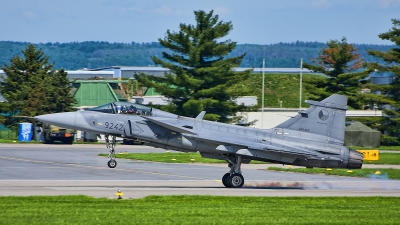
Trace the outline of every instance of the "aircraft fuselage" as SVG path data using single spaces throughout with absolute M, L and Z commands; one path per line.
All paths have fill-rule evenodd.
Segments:
M 195 132 L 195 135 L 170 130 L 147 119 L 153 116 L 144 116 L 120 114 L 108 114 L 99 112 L 87 111 L 79 111 L 72 114 L 76 114 L 75 122 L 72 126 L 66 123 L 58 125 L 68 128 L 76 129 L 92 133 L 118 136 L 126 138 L 137 139 L 146 142 L 147 145 L 168 149 L 189 152 L 201 152 L 204 157 L 223 159 L 220 155 L 229 154 L 234 154 L 244 146 L 248 146 L 257 154 L 243 154 L 245 160 L 255 160 L 311 167 L 317 167 L 348 168 L 350 151 L 339 143 L 335 143 L 336 140 L 318 141 L 323 140 L 319 135 L 300 130 L 301 131 L 288 130 L 280 128 L 265 129 L 263 130 L 241 126 L 183 117 L 171 118 L 163 119 L 167 122 L 173 124 L 186 130 Z M 209 139 L 215 139 L 215 141 L 202 141 L 201 137 Z M 270 150 L 268 146 L 273 146 L 279 150 Z M 221 147 L 221 141 L 226 143 L 225 148 Z

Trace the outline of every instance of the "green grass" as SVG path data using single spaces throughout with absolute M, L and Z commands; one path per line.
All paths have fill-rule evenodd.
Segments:
M 364 164 L 381 164 L 396 165 L 400 165 L 400 153 L 380 153 L 379 156 L 379 160 L 375 161 L 365 161 L 364 159 Z
M 38 144 L 43 143 L 39 141 L 35 141 L 33 140 L 29 142 L 25 141 L 18 141 L 18 139 L 14 140 L 6 139 L 0 139 L 0 143 L 9 143 L 24 144 Z
M 167 153 L 137 153 L 121 154 L 117 154 L 116 157 L 119 158 L 148 161 L 156 162 L 175 163 L 226 163 L 226 161 L 224 160 L 220 160 L 200 157 L 202 156 L 198 153 L 173 153 L 169 152 L 169 153 L 165 152 Z M 254 161 L 250 162 L 252 163 L 261 164 L 267 164 L 266 162 Z M 99 154 L 99 156 L 108 156 L 108 154 Z M 194 159 L 194 161 L 191 160 Z
M 202 158 L 199 153 L 130 153 L 128 154 L 117 154 L 116 157 L 119 158 L 148 161 L 156 162 L 177 163 L 190 163 L 194 162 L 201 163 L 221 163 L 226 161 L 206 158 Z M 98 154 L 101 156 L 108 156 L 108 154 Z M 194 161 L 190 161 L 193 157 Z M 176 160 L 171 160 L 174 159 Z
M 85 196 L 36 196 L 34 197 L 0 197 L 0 224 L 130 224 L 258 224 L 392 224 L 398 224 L 400 219 L 400 197 L 236 197 L 200 196 L 151 196 L 140 199 L 121 200 L 89 197 Z
M 349 170 L 345 169 L 333 169 L 329 171 L 324 168 L 315 168 L 311 169 L 307 168 L 284 168 L 272 167 L 268 167 L 268 170 L 282 171 L 287 172 L 295 172 L 311 174 L 318 174 L 335 175 L 342 176 L 359 177 L 363 177 L 381 179 L 400 179 L 400 170 L 396 169 L 377 169 L 373 168 L 374 169 L 367 168 L 350 170 L 352 171 L 351 173 L 347 172 Z M 378 170 L 382 173 L 379 175 L 375 175 L 374 173 Z
M 352 146 L 346 146 L 350 149 L 355 150 L 381 150 L 396 151 L 400 151 L 400 146 L 380 146 L 379 148 L 373 147 L 368 147 Z
M 117 158 L 122 158 L 127 159 L 149 161 L 155 162 L 178 163 L 191 163 L 195 162 L 200 163 L 226 163 L 226 161 L 206 158 L 201 157 L 200 153 L 173 153 L 133 153 L 117 155 L 116 154 Z M 381 164 L 400 165 L 400 154 L 394 153 L 380 153 L 380 160 L 376 161 L 366 161 L 363 163 L 370 164 Z M 267 164 L 267 162 L 256 161 L 254 160 L 250 163 L 257 164 Z M 101 156 L 108 156 L 108 154 L 98 154 Z M 192 158 L 195 161 L 191 161 Z

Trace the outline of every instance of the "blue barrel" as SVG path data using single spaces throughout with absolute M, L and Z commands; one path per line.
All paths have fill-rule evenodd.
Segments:
M 32 123 L 20 123 L 19 126 L 19 141 L 25 141 L 30 142 L 32 140 L 33 128 Z

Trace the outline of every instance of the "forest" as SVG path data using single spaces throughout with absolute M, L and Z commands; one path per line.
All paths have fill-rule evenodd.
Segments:
M 169 50 L 160 45 L 158 42 L 144 43 L 112 43 L 100 41 L 85 41 L 87 42 L 53 43 L 38 43 L 33 45 L 37 48 L 42 49 L 45 54 L 49 56 L 50 62 L 54 62 L 56 68 L 63 68 L 67 70 L 76 70 L 85 68 L 90 69 L 114 66 L 155 66 L 150 57 L 153 56 L 162 57 L 162 51 L 168 52 Z M 272 68 L 294 68 L 300 66 L 300 58 L 303 58 L 304 62 L 311 63 L 311 60 L 317 58 L 322 48 L 327 47 L 325 43 L 319 42 L 309 42 L 298 41 L 290 43 L 279 43 L 266 45 L 248 44 L 237 44 L 236 48 L 226 57 L 232 57 L 247 53 L 240 66 L 243 67 L 260 67 L 263 58 L 267 59 L 264 66 Z M 21 51 L 30 43 L 26 42 L 0 41 L 0 65 L 9 64 L 11 57 L 18 55 L 21 56 Z M 367 54 L 367 49 L 373 49 L 386 52 L 395 46 L 392 45 L 354 44 L 361 57 L 367 62 L 381 61 Z

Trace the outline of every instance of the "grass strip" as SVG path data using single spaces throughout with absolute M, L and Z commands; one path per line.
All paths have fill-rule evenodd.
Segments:
M 396 151 L 400 151 L 400 146 L 380 146 L 379 148 L 375 147 L 368 147 L 352 146 L 346 146 L 350 149 L 355 150 L 379 150 Z
M 43 142 L 32 140 L 28 142 L 29 141 L 19 141 L 17 138 L 16 140 L 10 139 L 0 139 L 0 143 L 4 143 L 11 144 L 9 143 L 22 144 L 40 144 Z
M 400 165 L 400 153 L 379 153 L 379 160 L 375 161 L 365 161 L 364 159 L 364 164 L 381 164 L 396 165 Z
M 117 154 L 116 157 L 118 158 L 122 158 L 126 159 L 139 160 L 156 162 L 175 163 L 226 163 L 226 161 L 224 160 L 220 160 L 200 157 L 202 156 L 198 153 L 178 153 L 167 152 L 163 153 L 139 153 Z M 254 160 L 250 163 L 255 164 L 253 163 L 260 164 L 267 164 L 267 162 L 256 161 Z M 99 156 L 108 156 L 108 154 L 99 154 Z
M 400 179 L 400 170 L 396 169 L 375 169 L 367 168 L 351 170 L 353 172 L 346 172 L 349 170 L 345 169 L 336 169 L 328 170 L 324 168 L 312 168 L 314 169 L 306 168 L 286 168 L 272 167 L 268 167 L 268 170 L 282 171 L 287 172 L 295 172 L 311 174 L 317 174 L 336 175 L 340 176 L 361 177 L 381 179 Z M 380 174 L 375 174 L 376 170 L 380 172 Z
M 42 196 L 20 197 L 0 197 L 0 224 L 117 224 L 352 224 L 398 224 L 400 217 L 400 197 L 236 197 L 202 196 L 184 196 L 151 196 L 140 199 L 121 200 L 89 197 L 85 196 Z
M 127 159 L 149 161 L 157 162 L 176 163 L 226 163 L 226 161 L 206 158 L 201 157 L 199 153 L 175 153 L 168 152 L 170 153 L 164 152 L 166 153 L 138 153 L 118 154 L 116 158 L 122 158 Z M 377 161 L 364 161 L 364 163 L 369 164 L 381 164 L 396 165 L 400 165 L 400 154 L 394 153 L 380 153 L 380 159 Z M 250 162 L 253 164 L 267 164 L 267 162 L 264 162 L 253 160 Z M 108 156 L 108 154 L 98 154 L 101 156 Z

